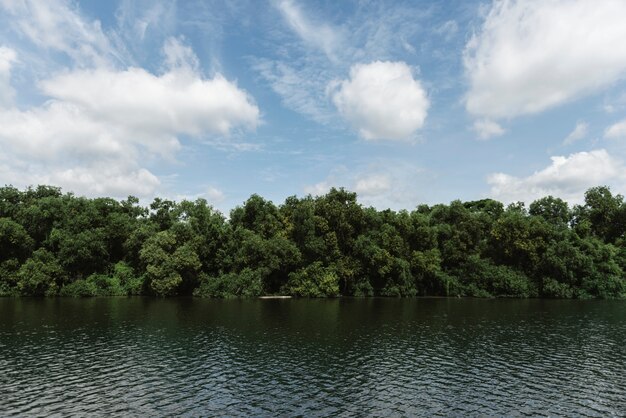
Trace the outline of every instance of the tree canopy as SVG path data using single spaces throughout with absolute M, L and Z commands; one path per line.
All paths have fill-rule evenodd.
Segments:
M 0 189 L 0 295 L 51 296 L 151 295 L 156 296 L 190 295 L 222 298 L 282 294 L 304 297 L 368 296 L 464 296 L 491 297 L 626 298 L 626 203 L 621 195 L 614 195 L 608 187 L 595 187 L 586 191 L 584 204 L 571 207 L 559 198 L 548 196 L 526 205 L 520 202 L 506 206 L 491 199 L 435 205 L 419 205 L 412 211 L 377 210 L 358 203 L 356 194 L 343 189 L 333 189 L 323 196 L 289 197 L 279 206 L 255 194 L 231 212 L 228 219 L 202 199 L 178 202 L 157 198 L 146 208 L 134 196 L 122 201 L 106 198 L 87 199 L 47 185 L 19 190 L 8 185 Z

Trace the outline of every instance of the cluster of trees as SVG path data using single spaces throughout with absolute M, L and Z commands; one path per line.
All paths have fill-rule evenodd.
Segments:
M 570 208 L 563 200 L 547 196 L 525 207 L 521 202 L 505 206 L 491 199 L 418 207 L 412 211 L 381 211 L 358 204 L 356 194 L 339 188 L 319 197 L 290 197 L 279 207 L 255 194 L 231 212 L 228 220 L 203 200 L 175 202 L 157 198 L 146 209 L 133 197 L 120 201 L 108 198 L 90 199 L 62 193 L 58 187 L 40 186 L 21 191 L 11 186 L 0 188 L 0 295 L 56 296 L 141 295 L 191 295 L 211 297 L 251 297 L 267 294 L 286 294 L 304 297 L 363 296 L 508 296 L 512 297 L 601 298 L 626 297 L 626 204 L 621 195 L 613 195 L 608 187 L 596 187 L 586 191 L 584 204 Z

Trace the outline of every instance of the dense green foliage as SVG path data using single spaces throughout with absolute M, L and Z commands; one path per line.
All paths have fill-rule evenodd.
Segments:
M 267 294 L 287 294 L 304 297 L 361 296 L 408 296 L 421 295 L 497 297 L 613 298 L 626 296 L 626 204 L 621 195 L 613 195 L 606 186 L 587 190 L 584 204 L 571 208 L 559 198 L 547 197 L 533 202 L 527 210 L 522 202 L 506 207 L 491 199 L 468 202 L 453 201 L 448 205 L 421 205 L 411 212 L 378 211 L 358 204 L 354 193 L 335 188 L 322 197 L 289 198 L 279 207 L 255 194 L 231 212 L 228 221 L 203 200 L 176 202 L 157 199 L 146 209 L 132 196 L 122 202 L 107 198 L 90 199 L 62 193 L 58 187 L 41 186 L 22 191 L 9 186 L 0 189 L 0 295 L 56 296 L 153 295 L 159 296 L 192 295 L 211 297 L 251 297 Z

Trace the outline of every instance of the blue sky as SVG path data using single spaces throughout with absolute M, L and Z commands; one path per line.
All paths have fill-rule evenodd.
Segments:
M 203 197 L 225 213 L 255 192 L 280 204 L 289 195 L 323 194 L 332 186 L 343 186 L 358 193 L 361 203 L 379 208 L 410 209 L 419 204 L 492 197 L 507 202 L 532 199 L 551 194 L 579 204 L 587 187 L 606 184 L 620 194 L 626 189 L 626 31 L 626 3 L 618 0 L 482 1 L 245 1 L 34 1 L 0 0 L 0 183 L 23 187 L 33 184 L 54 184 L 81 195 L 124 197 L 132 193 L 148 203 L 155 195 L 175 199 Z

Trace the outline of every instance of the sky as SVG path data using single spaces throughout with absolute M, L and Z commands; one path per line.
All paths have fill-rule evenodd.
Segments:
M 156 196 L 177 200 L 203 198 L 224 213 L 256 193 L 279 204 L 288 196 L 321 195 L 334 186 L 356 191 L 362 204 L 382 209 L 412 209 L 418 205 L 493 198 L 505 202 L 531 201 L 550 194 L 580 204 L 588 187 L 607 184 L 615 194 L 626 191 L 626 2 L 622 0 L 456 1 L 339 1 L 263 0 L 198 1 L 0 0 L 0 183 L 22 188 L 39 184 L 55 185 L 79 195 L 124 198 L 131 194 L 148 203 Z

